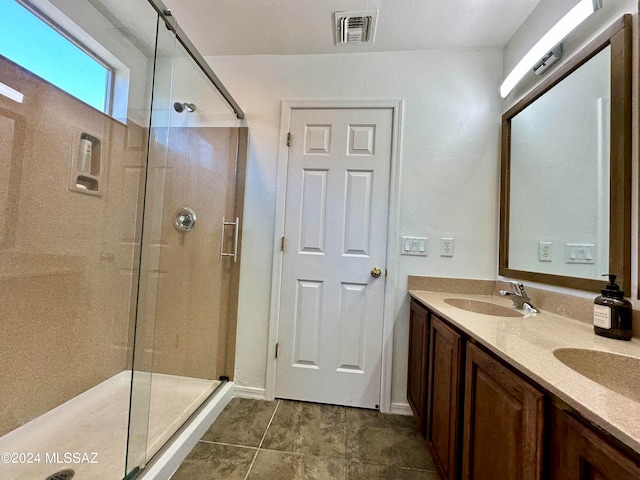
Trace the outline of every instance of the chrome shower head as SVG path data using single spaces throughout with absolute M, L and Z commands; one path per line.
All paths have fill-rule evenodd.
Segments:
M 191 103 L 187 103 L 175 102 L 173 106 L 176 112 L 180 113 L 184 111 L 185 110 L 188 112 L 192 112 L 196 110 L 196 108 L 195 104 Z

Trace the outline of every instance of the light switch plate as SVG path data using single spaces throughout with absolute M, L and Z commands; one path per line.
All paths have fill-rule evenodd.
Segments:
M 565 259 L 566 263 L 579 264 L 594 264 L 595 246 L 594 244 L 566 244 L 565 249 Z
M 420 256 L 428 256 L 428 238 L 424 237 L 417 237 L 401 236 L 401 255 Z

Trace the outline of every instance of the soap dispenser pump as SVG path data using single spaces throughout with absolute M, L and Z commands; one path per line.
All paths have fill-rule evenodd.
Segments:
M 597 297 L 594 302 L 594 330 L 595 334 L 610 338 L 624 340 L 630 340 L 632 335 L 632 306 L 630 302 L 624 298 L 624 293 L 616 283 L 616 275 L 612 274 L 604 274 L 609 277 L 609 282 L 605 289 L 601 290 L 602 295 Z

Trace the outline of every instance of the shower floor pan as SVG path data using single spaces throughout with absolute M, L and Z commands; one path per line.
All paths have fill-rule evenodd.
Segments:
M 83 393 L 0 438 L 0 454 L 4 454 L 0 462 L 0 478 L 16 480 L 43 480 L 56 472 L 72 468 L 75 472 L 74 480 L 96 479 L 107 480 L 121 480 L 124 475 L 131 380 L 131 371 L 123 371 Z M 221 382 L 217 381 L 152 373 L 150 397 L 149 432 L 146 453 L 148 458 L 155 454 L 204 401 Z M 140 424 L 138 431 L 132 431 L 133 440 L 143 456 L 146 422 L 134 417 L 134 424 Z M 15 456 L 15 463 L 7 462 L 6 453 L 23 454 Z

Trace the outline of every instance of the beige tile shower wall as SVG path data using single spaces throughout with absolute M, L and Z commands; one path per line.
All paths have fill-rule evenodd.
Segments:
M 20 104 L 0 96 L 0 227 L 0 330 L 3 334 L 0 355 L 0 436 L 125 369 L 127 361 L 131 292 L 135 269 L 136 223 L 139 217 L 139 194 L 146 144 L 146 132 L 136 125 L 124 126 L 0 57 L 0 81 L 22 92 L 25 100 Z M 100 139 L 105 156 L 104 195 L 100 197 L 69 191 L 70 165 L 79 136 L 84 131 Z
M 231 258 L 220 259 L 222 219 L 234 221 L 234 201 L 238 128 L 203 128 L 175 128 L 154 130 L 154 135 L 168 142 L 166 167 L 162 160 L 152 160 L 155 172 L 150 172 L 150 179 L 157 183 L 165 182 L 163 203 L 164 207 L 162 216 L 146 216 L 145 231 L 161 232 L 161 237 L 150 241 L 155 245 L 161 245 L 157 278 L 157 302 L 155 306 L 155 328 L 153 346 L 153 372 L 214 379 L 220 375 L 231 374 L 226 370 L 228 312 L 231 272 L 236 266 Z M 192 207 L 197 213 L 197 225 L 191 232 L 179 232 L 173 225 L 173 214 L 181 207 Z M 225 251 L 233 251 L 233 227 L 225 227 Z M 162 226 L 154 224 L 158 218 L 162 218 Z

